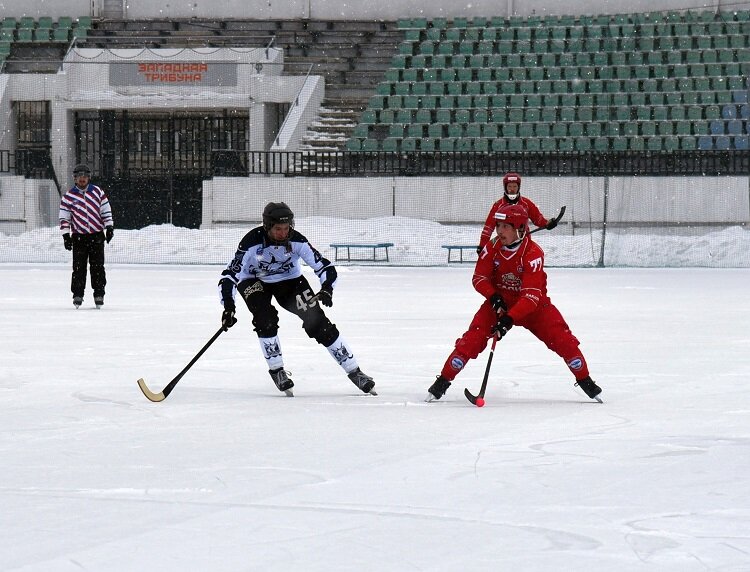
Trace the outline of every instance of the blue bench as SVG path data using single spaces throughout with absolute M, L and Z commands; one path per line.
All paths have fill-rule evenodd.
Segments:
M 389 255 L 388 248 L 395 245 L 392 243 L 388 242 L 386 243 L 363 244 L 355 243 L 348 243 L 330 244 L 330 247 L 335 248 L 335 261 L 345 261 L 349 262 L 354 261 L 372 261 L 376 262 L 381 261 L 389 261 Z M 353 258 L 351 254 L 352 249 L 363 249 L 372 250 L 372 256 L 364 258 Z M 385 253 L 385 258 L 377 259 L 377 254 L 380 249 L 383 249 Z M 345 250 L 346 254 L 339 255 L 339 250 Z
M 465 260 L 463 252 L 467 250 L 476 253 L 477 245 L 442 245 L 442 248 L 447 249 L 448 253 L 448 263 L 476 262 L 476 258 L 475 257 Z M 457 259 L 452 258 L 453 251 L 458 251 L 460 257 Z

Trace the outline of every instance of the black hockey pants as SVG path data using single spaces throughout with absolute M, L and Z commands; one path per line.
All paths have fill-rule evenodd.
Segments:
M 265 283 L 256 279 L 245 280 L 238 285 L 238 291 L 244 299 L 253 317 L 253 326 L 259 337 L 268 338 L 278 334 L 278 312 L 271 302 L 273 296 L 281 307 L 301 318 L 303 323 L 303 328 L 308 336 L 314 339 L 323 346 L 328 347 L 339 337 L 339 333 L 335 325 L 329 320 L 316 300 L 311 300 L 314 294 L 306 278 L 301 277 L 274 283 Z

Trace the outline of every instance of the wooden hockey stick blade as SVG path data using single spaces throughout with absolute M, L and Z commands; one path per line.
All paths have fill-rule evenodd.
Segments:
M 167 396 L 163 391 L 159 393 L 155 393 L 150 390 L 147 386 L 143 378 L 139 378 L 137 382 L 141 390 L 146 397 L 148 399 L 153 402 L 160 402 L 164 400 Z
M 176 377 L 169 382 L 160 393 L 154 393 L 148 388 L 143 378 L 139 379 L 137 383 L 145 396 L 152 402 L 160 402 L 166 399 L 180 380 L 185 374 L 197 361 L 221 334 L 225 331 L 227 331 L 224 327 L 220 327 L 212 337 Z

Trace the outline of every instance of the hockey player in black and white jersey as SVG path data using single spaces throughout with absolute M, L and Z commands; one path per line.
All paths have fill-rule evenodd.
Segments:
M 314 248 L 301 233 L 294 230 L 294 214 L 284 202 L 270 202 L 263 211 L 263 225 L 248 232 L 240 242 L 234 258 L 223 272 L 218 285 L 223 306 L 222 323 L 225 330 L 236 324 L 234 293 L 240 293 L 253 317 L 252 323 L 256 332 L 273 381 L 279 390 L 291 396 L 294 383 L 285 369 L 278 332 L 278 313 L 272 302 L 273 297 L 282 308 L 302 318 L 302 327 L 309 337 L 323 345 L 361 391 L 375 395 L 373 379 L 361 371 L 351 349 L 319 305 L 330 307 L 337 274 L 335 267 Z M 322 284 L 316 296 L 301 271 L 300 258 L 314 270 Z

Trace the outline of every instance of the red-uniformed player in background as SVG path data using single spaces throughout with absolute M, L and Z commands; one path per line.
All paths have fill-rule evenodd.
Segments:
M 446 361 L 439 376 L 429 389 L 428 401 L 440 399 L 469 360 L 477 357 L 485 348 L 489 339 L 495 334 L 500 339 L 515 325 L 526 328 L 565 361 L 577 384 L 591 399 L 597 398 L 602 389 L 591 379 L 586 361 L 579 347 L 579 342 L 558 310 L 547 295 L 547 277 L 544 267 L 544 251 L 530 238 L 528 230 L 528 213 L 521 204 L 501 205 L 496 214 L 497 238 L 490 242 L 480 255 L 473 277 L 473 286 L 486 299 L 475 315 L 468 329 L 456 343 L 455 348 Z
M 482 250 L 489 242 L 496 225 L 496 220 L 495 215 L 502 206 L 513 204 L 519 204 L 523 206 L 528 213 L 529 218 L 534 225 L 551 230 L 557 226 L 557 221 L 553 219 L 548 221 L 534 202 L 520 194 L 521 177 L 518 173 L 510 172 L 503 177 L 504 195 L 492 205 L 480 236 L 479 246 L 477 248 L 477 253 L 480 254 Z

